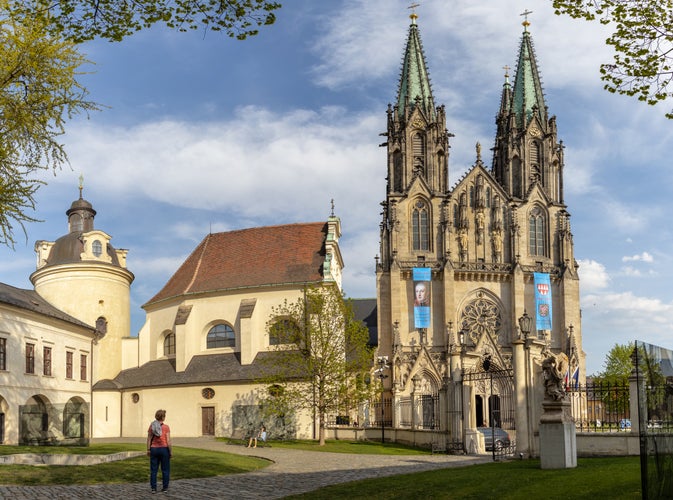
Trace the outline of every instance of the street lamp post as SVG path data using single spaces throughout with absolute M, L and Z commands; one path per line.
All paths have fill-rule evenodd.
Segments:
M 379 368 L 375 370 L 376 376 L 380 379 L 381 387 L 381 443 L 384 444 L 384 414 L 385 416 L 384 407 L 384 388 L 383 383 L 384 379 L 388 377 L 383 371 L 389 368 L 388 363 L 388 356 L 379 356 L 377 361 Z
M 526 446 L 529 450 L 532 449 L 532 430 L 531 421 L 532 417 L 530 407 L 531 396 L 530 387 L 530 376 L 531 367 L 529 337 L 532 325 L 532 320 L 524 308 L 524 313 L 518 320 L 520 330 L 524 343 L 525 354 L 526 356 L 524 370 L 525 395 L 526 403 L 526 435 L 527 441 Z
M 494 462 L 496 458 L 495 455 L 496 442 L 495 437 L 495 425 L 493 419 L 493 375 L 490 369 L 491 367 L 491 354 L 486 354 L 482 362 L 482 366 L 485 372 L 488 372 L 490 377 L 490 395 L 488 400 L 489 412 L 489 424 L 491 428 L 492 440 L 492 456 Z

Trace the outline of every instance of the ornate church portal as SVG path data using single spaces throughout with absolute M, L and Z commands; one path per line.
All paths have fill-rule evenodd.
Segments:
M 390 377 L 382 378 L 386 398 L 391 400 L 392 427 L 430 433 L 449 447 L 470 452 L 483 451 L 495 437 L 498 449 L 508 445 L 494 435 L 502 429 L 510 435 L 509 451 L 537 455 L 539 448 L 536 437 L 543 398 L 541 362 L 547 352 L 567 354 L 570 374 L 576 371 L 581 382 L 585 377 L 580 314 L 578 267 L 574 258 L 569 213 L 563 199 L 564 145 L 558 141 L 555 117 L 548 117 L 528 22 L 524 24 L 513 85 L 506 73 L 496 120 L 497 127 L 492 164 L 488 169 L 482 161 L 481 145 L 476 145 L 475 162 L 453 187 L 449 189 L 449 139 L 444 106 L 435 106 L 415 13 L 412 14 L 396 101 L 387 108 L 387 189 L 380 228 L 380 256 L 377 260 L 378 355 L 390 359 Z

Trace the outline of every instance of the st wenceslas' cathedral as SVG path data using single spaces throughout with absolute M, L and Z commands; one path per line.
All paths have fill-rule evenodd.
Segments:
M 513 84 L 506 73 L 496 120 L 497 127 L 491 167 L 485 165 L 480 144 L 476 144 L 476 161 L 452 187 L 449 172 L 449 138 L 444 105 L 435 105 L 416 15 L 412 13 L 397 96 L 387 113 L 387 185 L 380 229 L 380 256 L 377 260 L 378 360 L 389 376 L 383 380 L 386 402 L 375 420 L 398 429 L 446 431 L 453 447 L 469 451 L 476 446 L 479 427 L 498 426 L 508 431 L 518 450 L 533 454 L 542 401 L 540 361 L 546 352 L 567 354 L 569 378 L 585 379 L 579 297 L 579 280 L 563 186 L 564 164 L 563 143 L 558 140 L 555 117 L 548 114 L 528 23 L 526 19 Z M 549 299 L 540 303 L 540 293 Z M 549 281 L 538 283 L 539 276 Z

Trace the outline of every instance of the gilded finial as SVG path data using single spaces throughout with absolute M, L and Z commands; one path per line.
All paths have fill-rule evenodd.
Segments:
M 531 24 L 530 23 L 528 20 L 528 15 L 532 14 L 534 12 L 527 9 L 522 13 L 521 12 L 520 16 L 524 16 L 524 20 L 522 23 L 522 24 L 524 27 L 524 31 L 527 31 L 527 27 Z
M 83 174 L 80 174 L 79 179 L 79 198 L 82 199 L 83 183 L 84 177 L 83 179 Z
M 413 3 L 407 8 L 412 10 L 412 12 L 409 17 L 415 25 L 415 21 L 418 17 L 418 16 L 415 11 L 416 8 L 420 6 L 420 4 L 418 3 Z

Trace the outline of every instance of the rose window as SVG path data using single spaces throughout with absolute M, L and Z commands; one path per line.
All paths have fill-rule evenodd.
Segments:
M 501 325 L 501 318 L 499 309 L 494 303 L 483 298 L 479 298 L 466 306 L 463 311 L 462 318 L 462 326 L 467 332 L 471 341 L 475 344 L 485 333 L 489 333 L 494 339 L 498 338 Z

